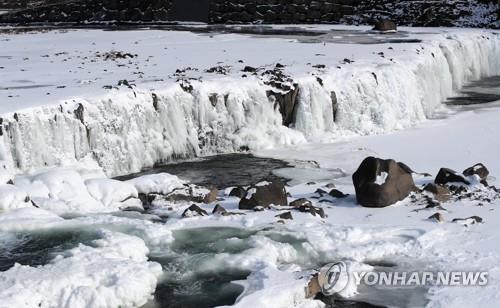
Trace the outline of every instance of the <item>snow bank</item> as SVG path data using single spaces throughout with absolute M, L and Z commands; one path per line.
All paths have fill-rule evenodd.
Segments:
M 179 179 L 177 176 L 165 173 L 160 173 L 158 174 L 146 175 L 132 179 L 126 182 L 130 185 L 133 185 L 138 192 L 144 194 L 156 193 L 165 195 L 171 192 L 176 189 L 184 187 L 185 181 Z
M 27 207 L 32 205 L 28 202 L 29 200 L 26 192 L 18 188 L 13 185 L 0 185 L 0 211 L 3 211 L 13 209 Z
M 277 107 L 268 99 L 266 92 L 270 88 L 252 76 L 245 79 L 235 76 L 204 81 L 191 81 L 192 91 L 186 92 L 174 83 L 155 91 L 147 90 L 146 86 L 129 89 L 114 90 L 99 96 L 63 100 L 58 104 L 18 111 L 15 116 L 8 114 L 3 118 L 4 133 L 0 138 L 0 159 L 11 169 L 25 170 L 85 159 L 95 160 L 109 176 L 131 173 L 172 158 L 187 157 L 234 151 L 249 148 L 253 150 L 299 144 L 312 141 L 327 141 L 343 135 L 376 134 L 409 127 L 426 119 L 441 106 L 441 102 L 468 81 L 490 75 L 500 74 L 500 37 L 497 32 L 478 30 L 438 30 L 439 34 L 413 34 L 413 38 L 422 39 L 422 43 L 366 45 L 346 44 L 325 44 L 321 51 L 337 50 L 356 53 L 351 64 L 342 64 L 337 68 L 331 58 L 331 67 L 322 71 L 297 72 L 292 76 L 300 89 L 295 122 L 290 128 L 282 125 L 282 117 Z M 306 66 L 298 54 L 287 54 L 289 62 Z M 331 94 L 334 90 L 338 99 L 336 118 L 334 123 Z M 269 43 L 284 48 L 286 40 L 276 40 Z M 322 84 L 310 74 L 321 76 Z M 299 51 L 306 44 L 295 43 Z M 373 55 L 384 50 L 384 57 Z M 254 39 L 257 45 L 264 42 Z M 222 46 L 229 43 L 221 41 Z
M 168 174 L 164 174 L 142 177 L 126 182 L 105 178 L 101 171 L 92 169 L 61 167 L 43 169 L 35 173 L 19 175 L 14 178 L 13 184 L 0 185 L 0 210 L 6 211 L 24 207 L 38 207 L 58 214 L 75 213 L 88 213 L 111 212 L 130 207 L 142 208 L 142 204 L 138 197 L 137 186 L 141 192 L 149 190 L 162 192 L 171 190 L 185 183 L 176 177 Z
M 0 273 L 0 307 L 72 307 L 136 307 L 144 305 L 151 296 L 156 287 L 157 279 L 162 272 L 160 264 L 146 261 L 149 250 L 141 239 L 123 234 L 102 231 L 102 239 L 94 241 L 94 247 L 81 245 L 56 258 L 49 264 L 38 267 L 24 266 L 17 264 L 6 272 Z

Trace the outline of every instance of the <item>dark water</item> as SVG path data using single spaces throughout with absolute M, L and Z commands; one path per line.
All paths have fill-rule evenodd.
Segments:
M 94 240 L 98 238 L 97 233 L 79 230 L 77 231 L 60 230 L 53 231 L 26 233 L 13 233 L 11 238 L 4 243 L 0 243 L 0 271 L 6 271 L 16 263 L 29 266 L 38 266 L 47 264 L 58 254 L 76 247 L 81 243 L 88 245 Z
M 199 228 L 195 229 L 174 231 L 175 239 L 169 251 L 152 253 L 150 259 L 162 264 L 165 272 L 165 278 L 157 286 L 154 300 L 144 307 L 179 308 L 205 308 L 223 305 L 232 305 L 243 291 L 243 287 L 231 282 L 246 279 L 250 272 L 237 266 L 230 266 L 218 258 L 223 255 L 230 259 L 245 255 L 245 251 L 253 247 L 251 240 L 252 236 L 263 236 L 281 243 L 288 243 L 300 251 L 304 241 L 289 234 L 283 234 L 269 229 L 249 230 L 234 228 Z
M 496 101 L 500 101 L 500 76 L 494 76 L 481 79 L 477 81 L 472 82 L 463 87 L 458 96 L 449 98 L 445 103 L 450 106 L 469 106 L 474 105 L 491 103 Z
M 162 264 L 165 274 L 163 280 L 158 284 L 154 298 L 155 299 L 142 308 L 205 308 L 223 305 L 232 305 L 243 291 L 242 287 L 231 282 L 246 279 L 250 272 L 246 271 L 237 265 L 230 265 L 221 260 L 221 255 L 225 256 L 224 260 L 243 257 L 247 254 L 247 250 L 254 247 L 252 237 L 264 237 L 278 243 L 290 244 L 297 251 L 298 257 L 294 262 L 304 268 L 317 269 L 326 262 L 304 248 L 306 240 L 296 236 L 294 232 L 274 229 L 265 229 L 253 230 L 233 228 L 216 228 L 202 228 L 174 231 L 175 240 L 167 251 L 151 252 L 150 259 Z M 373 308 L 390 306 L 403 307 L 414 307 L 425 306 L 426 302 L 425 296 L 427 289 L 408 288 L 404 289 L 374 287 L 360 285 L 359 294 L 347 300 L 342 298 L 318 296 L 329 308 Z M 375 270 L 399 270 L 406 269 L 406 265 L 398 260 L 377 260 L 366 263 L 375 266 Z
M 235 186 L 239 185 L 244 186 L 256 183 L 260 181 L 271 181 L 277 179 L 283 179 L 272 174 L 273 170 L 291 166 L 286 162 L 278 159 L 256 157 L 250 154 L 227 154 L 202 158 L 197 160 L 181 162 L 163 165 L 138 173 L 115 178 L 119 180 L 126 180 L 140 176 L 149 174 L 164 173 L 162 172 L 173 174 L 192 183 L 200 185 L 214 185 L 220 188 Z

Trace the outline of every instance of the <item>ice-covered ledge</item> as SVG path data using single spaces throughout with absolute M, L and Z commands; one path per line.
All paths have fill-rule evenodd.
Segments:
M 236 151 L 243 149 L 262 149 L 316 141 L 326 141 L 350 134 L 375 134 L 409 127 L 424 120 L 441 106 L 441 102 L 468 81 L 500 73 L 500 36 L 498 32 L 485 30 L 434 29 L 429 33 L 409 30 L 408 38 L 422 42 L 373 44 L 344 44 L 333 41 L 306 44 L 281 38 L 263 38 L 229 34 L 212 37 L 183 32 L 125 32 L 75 31 L 68 38 L 64 32 L 15 35 L 0 44 L 11 58 L 18 58 L 17 67 L 9 66 L 7 59 L 0 62 L 4 67 L 1 79 L 3 86 L 0 131 L 0 160 L 9 172 L 27 171 L 44 167 L 72 163 L 83 159 L 97 162 L 109 176 L 133 172 L 170 158 Z M 274 68 L 277 63 L 284 64 L 283 71 L 299 88 L 293 123 L 286 127 L 275 102 L 269 98 L 267 80 L 242 71 L 244 66 L 263 67 L 260 72 Z M 54 85 L 49 96 L 45 86 L 16 90 L 15 83 L 23 78 L 23 71 L 40 83 Z M 97 55 L 111 50 L 129 52 L 136 57 L 106 61 Z M 181 88 L 175 81 L 179 76 L 174 71 L 188 67 L 195 69 L 181 72 L 184 78 L 201 78 L 201 81 L 190 81 L 191 89 Z M 136 78 L 136 86 L 105 90 L 102 85 L 116 85 L 118 80 Z M 214 66 L 227 67 L 227 75 L 217 75 L 203 71 Z M 35 48 L 34 42 L 48 44 L 57 43 L 57 47 Z M 96 66 L 105 73 L 92 73 L 88 80 L 78 79 L 89 71 L 97 72 Z M 336 95 L 337 105 L 333 107 L 332 92 Z M 141 72 L 146 81 L 139 84 Z M 205 52 L 206 57 L 199 57 L 199 52 Z M 33 44 L 31 50 L 23 42 Z

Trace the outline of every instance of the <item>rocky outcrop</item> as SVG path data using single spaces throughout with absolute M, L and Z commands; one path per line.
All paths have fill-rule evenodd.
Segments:
M 404 199 L 417 189 L 414 183 L 411 173 L 399 163 L 393 160 L 385 160 L 373 157 L 367 157 L 361 164 L 352 177 L 356 193 L 356 197 L 359 204 L 366 207 L 386 207 Z
M 208 22 L 213 23 L 287 23 L 328 23 L 373 24 L 379 20 L 391 20 L 401 25 L 426 26 L 459 26 L 500 28 L 499 18 L 500 4 L 495 0 L 473 0 L 469 1 L 455 0 L 422 1 L 370 0 L 317 0 L 313 1 L 293 0 L 275 0 L 271 1 L 251 0 L 105 0 L 11 0 L 0 0 L 0 9 L 13 9 L 18 11 L 0 16 L 0 22 L 108 22 L 112 21 L 125 22 L 162 22 L 175 20 Z

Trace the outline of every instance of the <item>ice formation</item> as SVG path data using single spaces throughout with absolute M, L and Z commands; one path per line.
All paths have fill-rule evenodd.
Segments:
M 354 63 L 341 69 L 332 68 L 321 75 L 322 85 L 313 76 L 293 76 L 300 89 L 295 121 L 290 127 L 283 126 L 281 114 L 265 95 L 269 87 L 254 78 L 217 80 L 192 83 L 193 89 L 189 94 L 176 84 L 154 92 L 138 87 L 131 91 L 116 90 L 95 98 L 78 98 L 51 105 L 23 110 L 3 118 L 3 131 L 0 137 L 0 159 L 9 171 L 13 169 L 24 171 L 34 168 L 57 165 L 86 158 L 97 162 L 108 175 L 119 175 L 137 171 L 168 159 L 237 151 L 248 148 L 256 150 L 316 141 L 331 140 L 340 135 L 371 134 L 406 128 L 424 120 L 441 106 L 441 102 L 468 81 L 491 75 L 500 74 L 500 36 L 494 32 L 455 32 L 435 35 L 419 44 L 408 44 L 409 48 L 419 46 L 418 55 L 396 54 L 394 63 L 358 60 Z M 331 94 L 333 90 L 338 98 L 338 110 L 334 122 Z

